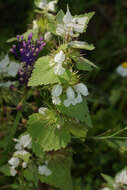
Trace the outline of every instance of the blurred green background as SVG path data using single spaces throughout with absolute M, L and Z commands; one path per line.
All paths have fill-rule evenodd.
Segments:
M 88 138 L 84 144 L 77 140 L 71 143 L 74 149 L 74 160 L 72 172 L 74 178 L 75 190 L 98 190 L 101 186 L 103 180 L 100 174 L 105 173 L 109 175 L 114 175 L 122 168 L 127 165 L 126 157 L 127 149 L 127 141 L 115 140 L 101 140 L 88 139 L 92 136 L 103 134 L 106 130 L 107 135 L 127 126 L 127 121 L 126 117 L 127 113 L 126 109 L 127 105 L 127 97 L 126 99 L 127 90 L 126 86 L 127 80 L 115 75 L 115 70 L 118 65 L 127 60 L 127 2 L 126 0 L 59 0 L 58 6 L 58 10 L 62 8 L 66 12 L 66 4 L 68 4 L 73 15 L 91 11 L 95 11 L 95 15 L 89 24 L 87 32 L 80 38 L 94 44 L 96 48 L 93 52 L 87 52 L 87 58 L 94 62 L 99 68 L 88 75 L 87 74 L 82 76 L 83 79 L 87 78 L 89 82 L 89 88 L 92 93 L 89 99 L 89 104 L 94 126 L 94 128 L 89 131 Z M 33 18 L 35 17 L 33 0 L 24 0 L 20 1 L 16 0 L 0 0 L 0 7 L 0 52 L 7 52 L 11 46 L 5 42 L 10 38 L 13 37 L 26 31 L 32 23 Z

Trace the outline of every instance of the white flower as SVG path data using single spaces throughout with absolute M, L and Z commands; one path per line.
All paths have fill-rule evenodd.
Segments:
M 18 166 L 20 162 L 18 158 L 14 157 L 12 157 L 8 162 L 10 165 L 14 167 L 14 168 Z
M 78 35 L 74 33 L 76 32 L 77 33 L 83 33 L 84 29 L 84 28 L 87 24 L 88 18 L 87 16 L 81 17 L 73 17 L 70 12 L 68 7 L 67 6 L 67 11 L 63 18 L 63 24 L 58 24 L 56 29 L 56 33 L 61 36 L 66 35 L 68 35 L 72 37 L 76 37 Z
M 42 0 L 38 5 L 39 8 L 41 9 L 45 9 L 47 4 L 47 0 Z
M 54 73 L 57 75 L 64 75 L 62 74 L 66 71 L 65 70 L 62 66 L 61 64 L 57 64 L 54 68 Z
M 15 149 L 19 150 L 23 150 L 22 149 L 27 147 L 28 148 L 32 147 L 31 146 L 31 142 L 32 140 L 29 134 L 27 135 L 25 135 L 21 136 L 19 140 L 16 140 L 19 142 L 15 145 Z
M 100 190 L 111 190 L 107 187 L 104 188 Z
M 66 92 L 68 100 L 69 99 L 74 99 L 75 95 L 74 90 L 73 91 L 72 87 L 68 87 Z
M 10 62 L 9 66 L 7 67 L 7 71 L 10 76 L 15 77 L 18 72 L 18 71 L 20 67 L 20 65 L 18 63 L 14 62 Z
M 9 75 L 10 76 L 15 77 L 20 67 L 21 66 L 17 63 L 13 61 L 11 61 L 10 63 L 9 58 L 7 54 L 2 61 L 0 63 L 0 73 L 5 73 Z
M 52 92 L 52 96 L 58 97 L 59 96 L 62 94 L 62 86 L 58 84 L 54 86 L 53 87 L 51 94 Z
M 58 128 L 56 129 L 58 129 L 62 128 L 61 127 L 60 123 L 59 125 L 58 123 L 56 127 Z
M 80 93 L 78 93 L 77 97 L 75 99 L 77 103 L 81 103 L 82 101 L 82 97 Z
M 116 70 L 118 74 L 119 74 L 123 77 L 127 77 L 127 62 L 124 62 L 124 63 L 118 66 Z
M 74 86 L 74 87 L 77 93 L 79 93 L 84 96 L 86 96 L 90 93 L 88 93 L 88 89 L 86 85 L 82 83 L 80 83 Z
M 27 167 L 27 163 L 25 162 L 23 162 L 22 165 L 23 168 L 26 168 Z
M 65 27 L 63 26 L 65 25 L 59 24 L 58 23 L 56 30 L 56 34 L 60 36 L 61 36 L 65 35 L 66 31 Z
M 62 93 L 62 86 L 58 84 L 54 86 L 51 93 L 52 95 L 52 100 L 53 104 L 58 105 L 62 102 L 61 101 L 59 97 Z
M 10 167 L 10 172 L 11 176 L 15 176 L 17 173 L 16 169 L 14 167 Z
M 1 62 L 0 60 L 0 73 L 6 72 L 6 69 L 9 63 L 9 58 L 7 54 L 2 60 Z
M 37 5 L 39 8 L 44 10 L 45 9 L 49 10 L 47 11 L 55 12 L 56 9 L 55 8 L 57 1 L 53 0 L 55 1 L 50 1 L 49 4 L 47 0 L 41 0 L 41 3 L 40 1 L 38 5 Z
M 61 50 L 60 52 L 55 55 L 54 60 L 55 62 L 60 64 L 64 62 L 65 58 L 65 55 L 63 51 Z
M 63 51 L 61 50 L 60 52 L 56 54 L 54 58 L 54 62 L 58 64 L 56 65 L 55 65 L 54 69 L 54 73 L 57 75 L 62 75 L 65 71 L 65 70 L 62 66 L 62 64 L 65 60 L 65 55 Z M 54 64 L 53 62 L 52 66 Z M 51 64 L 50 65 L 51 67 Z
M 62 102 L 61 101 L 59 97 L 54 97 L 53 95 L 52 100 L 53 104 L 58 105 Z
M 52 1 L 48 3 L 47 7 L 49 11 L 54 12 L 55 12 L 56 8 L 56 5 L 57 1 Z
M 89 17 L 84 16 L 86 17 L 82 17 L 78 18 L 79 17 L 75 18 L 77 17 L 73 18 L 72 22 L 74 23 L 73 26 L 75 32 L 83 33 L 84 27 L 86 25 L 88 18 Z
M 44 40 L 48 42 L 49 41 L 52 39 L 52 36 L 51 32 L 46 32 L 44 36 Z
M 41 165 L 43 166 L 39 166 L 38 169 L 39 174 L 42 175 L 48 176 L 52 174 L 52 171 L 49 169 L 48 168 L 46 165 Z
M 33 30 L 38 30 L 38 25 L 36 20 L 33 20 Z
M 45 107 L 40 107 L 38 111 L 40 113 L 43 115 L 45 114 L 45 113 L 48 109 Z
M 21 156 L 20 155 L 22 156 L 28 154 L 29 154 L 29 152 L 24 150 L 21 150 L 14 152 L 14 156 L 19 156 L 17 155 Z
M 115 178 L 115 182 L 118 184 L 127 185 L 127 171 L 125 170 L 124 169 L 121 173 L 117 174 Z
M 68 5 L 67 7 L 67 11 L 63 18 L 63 22 L 66 24 L 67 24 L 71 23 L 73 18 L 69 10 Z
M 72 105 L 76 105 L 77 102 L 76 102 L 74 90 L 73 91 L 72 87 L 68 87 L 66 91 L 67 97 L 68 98 L 64 100 L 64 103 L 65 107 L 69 107 L 72 103 Z

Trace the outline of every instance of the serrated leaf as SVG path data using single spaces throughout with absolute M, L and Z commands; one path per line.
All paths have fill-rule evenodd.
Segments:
M 75 118 L 81 121 L 86 123 L 86 126 L 92 127 L 92 124 L 88 108 L 86 100 L 84 98 L 83 102 L 79 103 L 77 103 L 77 104 L 73 106 L 73 105 L 68 106 L 70 107 L 65 107 L 63 104 L 59 105 L 57 105 L 57 107 L 58 111 L 59 111 L 64 114 L 70 117 Z
M 40 175 L 40 181 L 56 187 L 57 188 L 59 188 L 61 190 L 73 190 L 72 180 L 70 172 L 71 163 L 71 159 L 69 155 L 66 156 L 62 155 L 63 156 L 57 155 L 59 156 L 54 155 L 50 161 L 48 162 L 48 166 L 47 166 L 51 171 L 52 172 L 51 175 L 48 176 Z
M 33 139 L 33 140 L 37 140 L 35 141 L 40 144 L 40 145 L 43 149 L 45 151 L 58 150 L 62 148 L 65 148 L 70 141 L 70 137 L 71 139 L 68 129 L 66 127 L 62 127 L 58 129 L 57 127 L 53 125 L 49 126 L 46 122 L 41 114 L 33 114 L 30 118 L 28 122 L 28 130 Z
M 56 18 L 56 23 L 58 24 L 62 24 L 63 22 L 64 13 L 63 10 L 61 10 L 57 13 Z
M 54 34 L 56 34 L 56 27 L 55 23 L 51 23 L 51 22 L 47 24 L 47 30 L 50 32 Z
M 87 42 L 81 41 L 72 41 L 68 43 L 68 47 L 69 45 L 70 47 L 80 49 L 91 50 L 95 49 L 94 45 L 92 44 L 88 44 Z
M 7 176 L 10 176 L 10 170 L 9 165 L 5 164 L 7 165 L 0 166 L 0 172 L 1 172 Z
M 91 13 L 86 13 L 83 15 L 88 17 L 88 21 L 87 19 L 86 24 L 84 28 L 84 32 L 86 32 L 87 26 L 91 18 L 94 16 L 95 12 L 89 12 Z
M 63 75 L 60 76 L 56 75 L 55 74 L 53 69 L 55 69 L 49 65 L 50 61 L 51 61 L 51 57 L 49 56 L 45 56 L 40 58 L 39 58 L 36 63 L 31 78 L 29 80 L 28 86 L 35 86 L 44 84 L 44 85 L 57 83 L 58 82 L 70 81 L 71 77 L 71 72 L 69 71 L 65 71 Z

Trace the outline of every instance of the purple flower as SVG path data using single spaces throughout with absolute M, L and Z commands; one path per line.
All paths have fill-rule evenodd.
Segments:
M 18 34 L 17 39 L 18 43 L 17 46 L 15 45 L 14 44 L 10 50 L 16 57 L 17 58 L 20 60 L 21 64 L 21 68 L 18 73 L 20 83 L 22 84 L 26 84 L 27 85 L 29 77 L 30 77 L 33 69 L 33 66 L 40 52 L 46 44 L 43 40 L 43 39 L 41 36 L 39 40 L 33 41 L 32 38 L 32 33 L 30 33 L 27 40 L 24 40 L 24 36 L 19 36 Z

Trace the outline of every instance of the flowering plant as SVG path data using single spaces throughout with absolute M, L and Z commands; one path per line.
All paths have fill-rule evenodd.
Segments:
M 36 1 L 35 4 L 40 14 L 44 15 L 45 26 L 43 26 L 43 33 L 44 39 L 41 37 L 37 37 L 42 29 L 39 21 L 35 20 L 33 22 L 33 28 L 23 35 L 21 36 L 17 36 L 18 45 L 13 45 L 10 50 L 21 63 L 18 72 L 19 83 L 25 87 L 25 91 L 29 91 L 30 87 L 35 88 L 44 88 L 48 93 L 49 97 L 41 103 L 42 105 L 37 112 L 29 116 L 27 123 L 27 128 L 24 133 L 20 135 L 19 139 L 12 139 L 16 142 L 15 151 L 9 160 L 5 170 L 5 165 L 0 170 L 12 176 L 19 176 L 26 180 L 31 181 L 33 185 L 33 189 L 38 186 L 39 181 L 41 182 L 62 190 L 72 190 L 73 186 L 71 174 L 72 152 L 71 143 L 73 138 L 81 139 L 84 141 L 88 131 L 92 126 L 92 124 L 87 103 L 87 97 L 89 94 L 87 83 L 83 83 L 80 76 L 80 70 L 83 71 L 88 72 L 96 67 L 92 62 L 85 58 L 80 54 L 80 50 L 93 50 L 94 48 L 93 44 L 89 44 L 86 42 L 78 40 L 81 34 L 86 31 L 88 23 L 94 14 L 93 12 L 84 14 L 85 15 L 72 16 L 68 7 L 65 15 L 61 9 L 56 15 L 54 14 L 55 10 L 56 1 Z M 52 45 L 53 49 L 45 51 L 47 43 Z M 43 56 L 39 55 L 44 51 Z M 18 107 L 19 112 L 22 109 Z

